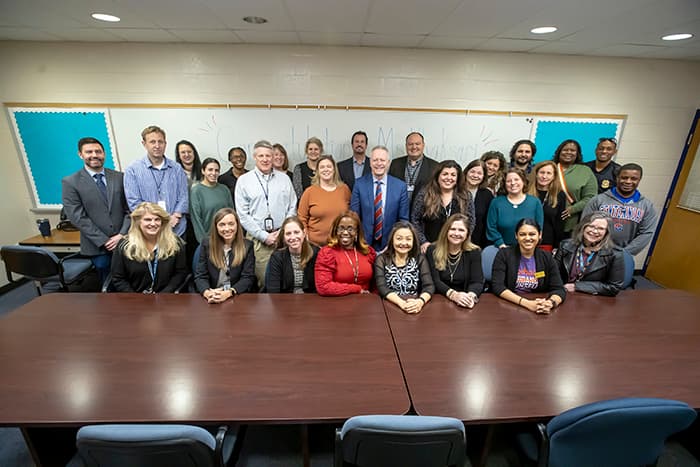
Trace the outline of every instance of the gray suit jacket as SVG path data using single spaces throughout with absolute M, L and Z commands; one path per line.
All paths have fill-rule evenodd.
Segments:
M 112 236 L 119 233 L 126 234 L 130 225 L 130 218 L 123 187 L 123 173 L 105 168 L 105 175 L 108 198 L 106 203 L 95 181 L 83 167 L 80 170 L 62 179 L 62 199 L 65 212 L 68 218 L 80 231 L 81 254 L 89 256 L 93 256 L 105 253 L 104 243 Z

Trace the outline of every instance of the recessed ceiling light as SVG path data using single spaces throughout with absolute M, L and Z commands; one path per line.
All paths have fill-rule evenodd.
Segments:
M 263 24 L 268 22 L 269 21 L 265 18 L 256 16 L 247 16 L 243 18 L 243 22 L 244 21 L 251 24 Z
M 693 37 L 693 34 L 687 33 L 680 33 L 678 34 L 673 34 L 662 36 L 661 40 L 670 41 L 676 41 L 681 40 L 688 39 Z
M 553 26 L 546 26 L 542 27 L 537 27 L 530 30 L 531 33 L 536 34 L 546 34 L 554 32 L 558 30 L 558 28 Z
M 107 22 L 118 22 L 122 20 L 118 17 L 113 15 L 102 13 L 94 13 L 91 15 L 94 19 Z

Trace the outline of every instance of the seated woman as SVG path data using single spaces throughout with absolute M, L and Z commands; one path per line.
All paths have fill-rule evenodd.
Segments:
M 113 255 L 111 268 L 112 284 L 117 292 L 139 292 L 146 293 L 175 292 L 179 286 L 183 284 L 187 274 L 186 255 L 184 245 L 171 229 L 169 214 L 156 203 L 142 202 L 131 214 L 131 224 L 128 234 L 122 239 Z
M 369 293 L 370 286 L 373 276 L 373 266 L 376 256 L 375 250 L 366 243 L 360 220 L 357 214 L 352 211 L 346 211 L 338 216 L 332 223 L 330 231 L 328 245 L 320 249 L 315 263 L 315 275 L 316 289 L 319 295 L 326 296 L 339 296 L 358 293 Z
M 251 291 L 256 282 L 255 269 L 255 260 L 252 243 L 244 237 L 238 216 L 232 208 L 221 208 L 214 215 L 209 236 L 204 238 L 200 246 L 199 259 L 195 268 L 195 289 L 210 303 L 220 303 L 238 294 Z
M 557 265 L 550 253 L 537 247 L 541 239 L 541 228 L 537 221 L 531 218 L 524 218 L 516 224 L 516 232 L 517 245 L 500 249 L 495 257 L 492 272 L 491 288 L 494 294 L 508 301 L 524 307 L 530 311 L 537 313 L 549 313 L 564 301 L 566 294 Z M 546 293 L 546 298 L 529 298 L 519 295 L 521 293 Z
M 299 218 L 292 216 L 283 221 L 277 240 L 277 250 L 273 252 L 270 258 L 266 275 L 266 292 L 271 293 L 316 293 L 314 271 L 318 248 L 310 244 L 306 236 L 306 232 Z
M 482 291 L 484 282 L 481 259 L 481 249 L 470 241 L 469 219 L 462 214 L 456 214 L 449 217 L 440 232 L 437 241 L 428 248 L 427 257 L 436 291 L 458 305 L 467 308 L 471 308 L 478 302 L 478 298 Z
M 581 219 L 574 231 L 572 238 L 562 241 L 555 257 L 563 279 L 566 283 L 564 286 L 567 292 L 579 292 L 611 296 L 615 296 L 622 288 L 624 280 L 625 268 L 623 251 L 614 245 L 611 235 L 612 220 L 606 212 L 596 211 Z
M 395 304 L 408 313 L 419 313 L 423 307 L 430 299 L 435 290 L 428 262 L 420 252 L 417 234 L 413 226 L 405 221 L 399 221 L 394 226 L 390 234 L 387 248 L 383 254 L 378 257 L 374 265 L 375 278 L 378 291 L 383 298 Z

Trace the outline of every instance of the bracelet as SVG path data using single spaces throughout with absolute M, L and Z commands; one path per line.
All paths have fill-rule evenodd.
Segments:
M 523 299 L 521 296 L 518 303 L 518 306 L 521 306 L 521 303 Z
M 447 292 L 446 297 L 449 299 L 451 299 L 451 296 L 454 294 L 455 290 L 453 289 L 449 289 Z
M 418 295 L 418 299 L 419 299 L 423 302 L 424 306 L 426 304 L 426 300 L 423 297 L 419 296 Z

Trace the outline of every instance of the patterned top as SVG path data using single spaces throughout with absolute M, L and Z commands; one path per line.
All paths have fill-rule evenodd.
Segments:
M 411 257 L 403 267 L 396 266 L 393 262 L 385 265 L 385 278 L 387 287 L 400 296 L 414 295 L 418 295 L 419 277 L 420 275 L 416 259 Z
M 304 275 L 304 271 L 301 267 L 300 260 L 301 260 L 300 255 L 290 254 L 291 262 L 294 275 L 294 288 L 293 293 L 304 293 L 303 287 Z

